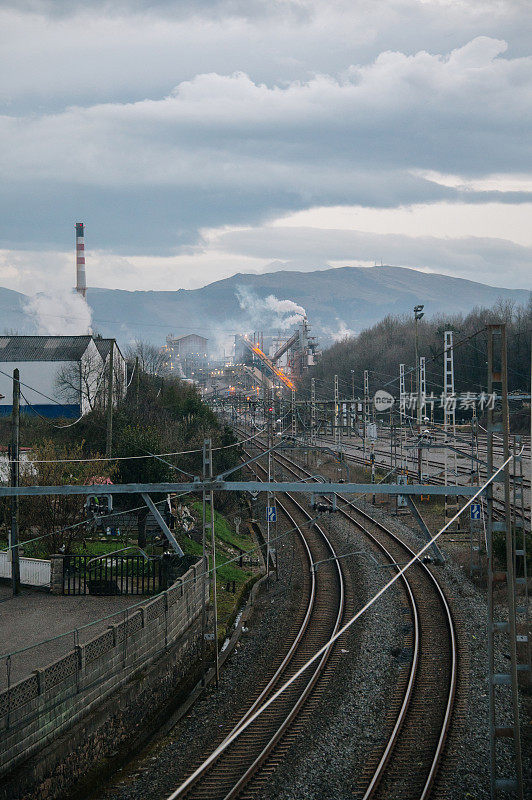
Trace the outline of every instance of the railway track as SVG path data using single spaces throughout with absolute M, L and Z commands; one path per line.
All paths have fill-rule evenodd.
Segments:
M 333 646 L 326 649 L 321 658 L 268 707 L 211 765 L 201 763 L 196 768 L 197 775 L 191 785 L 182 791 L 174 793 L 173 797 L 225 799 L 260 797 L 272 772 L 283 759 L 287 751 L 298 735 L 320 697 L 326 677 Z M 293 643 L 272 676 L 250 707 L 234 721 L 224 736 L 224 742 L 247 721 L 258 707 L 274 694 L 277 688 L 291 678 L 303 664 L 333 636 L 342 623 L 345 606 L 345 590 L 343 574 L 332 544 L 320 525 L 307 528 L 310 515 L 294 498 L 287 496 L 285 501 L 278 504 L 289 523 L 297 532 L 303 550 L 305 567 L 303 577 L 302 604 L 297 615 Z M 312 568 L 313 562 L 326 560 L 318 572 Z M 256 471 L 263 472 L 263 468 L 257 464 Z
M 369 460 L 361 455 L 360 456 L 344 451 L 343 456 L 350 462 L 364 466 L 369 466 Z M 505 506 L 504 502 L 495 497 L 493 498 L 494 516 L 498 519 L 503 519 L 505 512 Z M 425 478 L 426 483 L 433 485 L 444 485 L 444 479 L 433 475 Z M 381 461 L 375 464 L 389 468 L 390 464 L 388 460 Z M 525 508 L 525 520 L 529 522 L 531 518 L 530 511 Z M 383 455 L 386 457 L 388 454 L 383 451 L 375 451 L 377 455 Z M 334 442 L 321 438 L 328 445 Z M 525 489 L 527 487 L 526 480 L 524 482 Z M 459 474 L 470 474 L 466 472 Z M 517 513 L 521 514 L 518 508 Z M 443 465 L 437 464 L 441 467 Z
M 396 689 L 396 696 L 387 721 L 387 743 L 381 750 L 370 755 L 363 770 L 357 779 L 356 796 L 361 799 L 380 798 L 384 800 L 425 800 L 430 797 L 440 768 L 452 719 L 457 680 L 458 662 L 457 640 L 451 611 L 443 590 L 427 565 L 419 561 L 400 579 L 404 600 L 404 637 L 401 653 L 406 665 Z M 412 558 L 414 551 L 398 537 L 339 494 L 341 505 L 338 512 L 363 534 L 387 564 L 401 565 Z M 275 454 L 274 459 L 296 478 L 310 477 L 311 473 L 283 454 Z M 264 446 L 256 441 L 257 448 Z M 397 572 L 399 566 L 391 566 Z
M 381 462 L 390 466 L 390 452 L 386 450 L 375 448 L 374 452 L 376 456 L 382 456 Z M 444 470 L 444 462 L 433 459 L 427 459 L 424 455 L 423 463 L 435 469 Z M 457 469 L 458 475 L 471 478 L 471 469 L 458 466 Z M 456 453 L 457 458 L 467 461 L 471 461 L 471 454 L 464 451 L 459 452 L 461 453 Z M 531 485 L 530 479 L 523 475 L 523 485 L 525 489 L 530 489 Z M 483 466 L 479 466 L 480 475 L 483 479 L 487 479 L 487 469 Z M 320 437 L 320 440 L 329 444 L 334 444 L 334 439 L 327 437 Z M 348 442 L 347 445 L 356 449 L 360 449 L 357 445 Z M 417 458 L 417 453 L 412 449 L 413 458 Z M 502 463 L 503 457 L 502 451 L 498 454 Z M 515 477 L 511 472 L 511 479 Z M 480 452 L 480 455 L 485 455 L 485 453 Z

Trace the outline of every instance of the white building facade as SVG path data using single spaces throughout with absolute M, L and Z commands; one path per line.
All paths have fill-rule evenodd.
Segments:
M 109 343 L 106 357 L 100 351 L 107 349 L 100 344 L 114 340 L 99 340 L 98 346 L 92 336 L 0 336 L 0 396 L 0 415 L 7 415 L 12 413 L 13 377 L 14 368 L 19 370 L 21 412 L 33 413 L 52 418 L 76 418 L 87 413 L 99 402 L 105 387 L 110 347 Z M 124 358 L 115 344 L 113 364 L 117 371 L 116 385 L 120 388 L 115 391 L 114 402 L 118 401 L 125 391 L 126 371 Z

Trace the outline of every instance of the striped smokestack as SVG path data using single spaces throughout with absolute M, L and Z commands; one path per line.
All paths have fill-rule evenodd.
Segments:
M 84 223 L 76 223 L 75 227 L 76 229 L 76 290 L 84 299 L 86 295 L 85 255 L 84 246 Z

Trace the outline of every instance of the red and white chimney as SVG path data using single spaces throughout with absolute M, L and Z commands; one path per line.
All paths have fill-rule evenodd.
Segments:
M 75 223 L 76 233 L 76 290 L 84 299 L 86 295 L 85 253 L 84 246 L 84 223 Z

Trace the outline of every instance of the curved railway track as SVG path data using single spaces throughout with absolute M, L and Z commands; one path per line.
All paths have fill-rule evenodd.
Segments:
M 300 732 L 301 726 L 319 698 L 333 646 L 325 650 L 321 658 L 301 676 L 278 698 L 210 765 L 199 764 L 196 769 L 198 776 L 188 788 L 173 795 L 175 797 L 224 799 L 260 797 L 269 776 Z M 298 533 L 305 555 L 305 565 L 302 596 L 304 602 L 299 613 L 293 643 L 280 664 L 253 703 L 233 724 L 224 737 L 224 742 L 252 716 L 253 712 L 299 669 L 302 665 L 334 635 L 342 623 L 345 605 L 345 592 L 343 574 L 330 540 L 318 525 L 304 531 L 311 516 L 294 498 L 287 496 L 287 502 L 278 503 L 289 523 Z M 312 568 L 313 562 L 327 559 L 318 572 Z M 258 464 L 257 470 L 264 471 Z
M 405 602 L 403 609 L 408 616 L 403 626 L 404 638 L 400 655 L 406 666 L 396 688 L 396 696 L 387 721 L 387 741 L 383 748 L 370 756 L 357 782 L 357 796 L 366 800 L 377 798 L 384 800 L 426 800 L 430 797 L 442 760 L 451 723 L 457 680 L 458 659 L 456 635 L 451 611 L 443 590 L 427 565 L 418 560 L 401 579 Z M 388 564 L 403 564 L 414 556 L 414 551 L 397 536 L 339 494 L 341 505 L 338 512 L 367 538 Z M 309 472 L 283 454 L 274 454 L 275 460 L 292 475 L 310 477 Z M 263 443 L 256 442 L 258 449 Z

